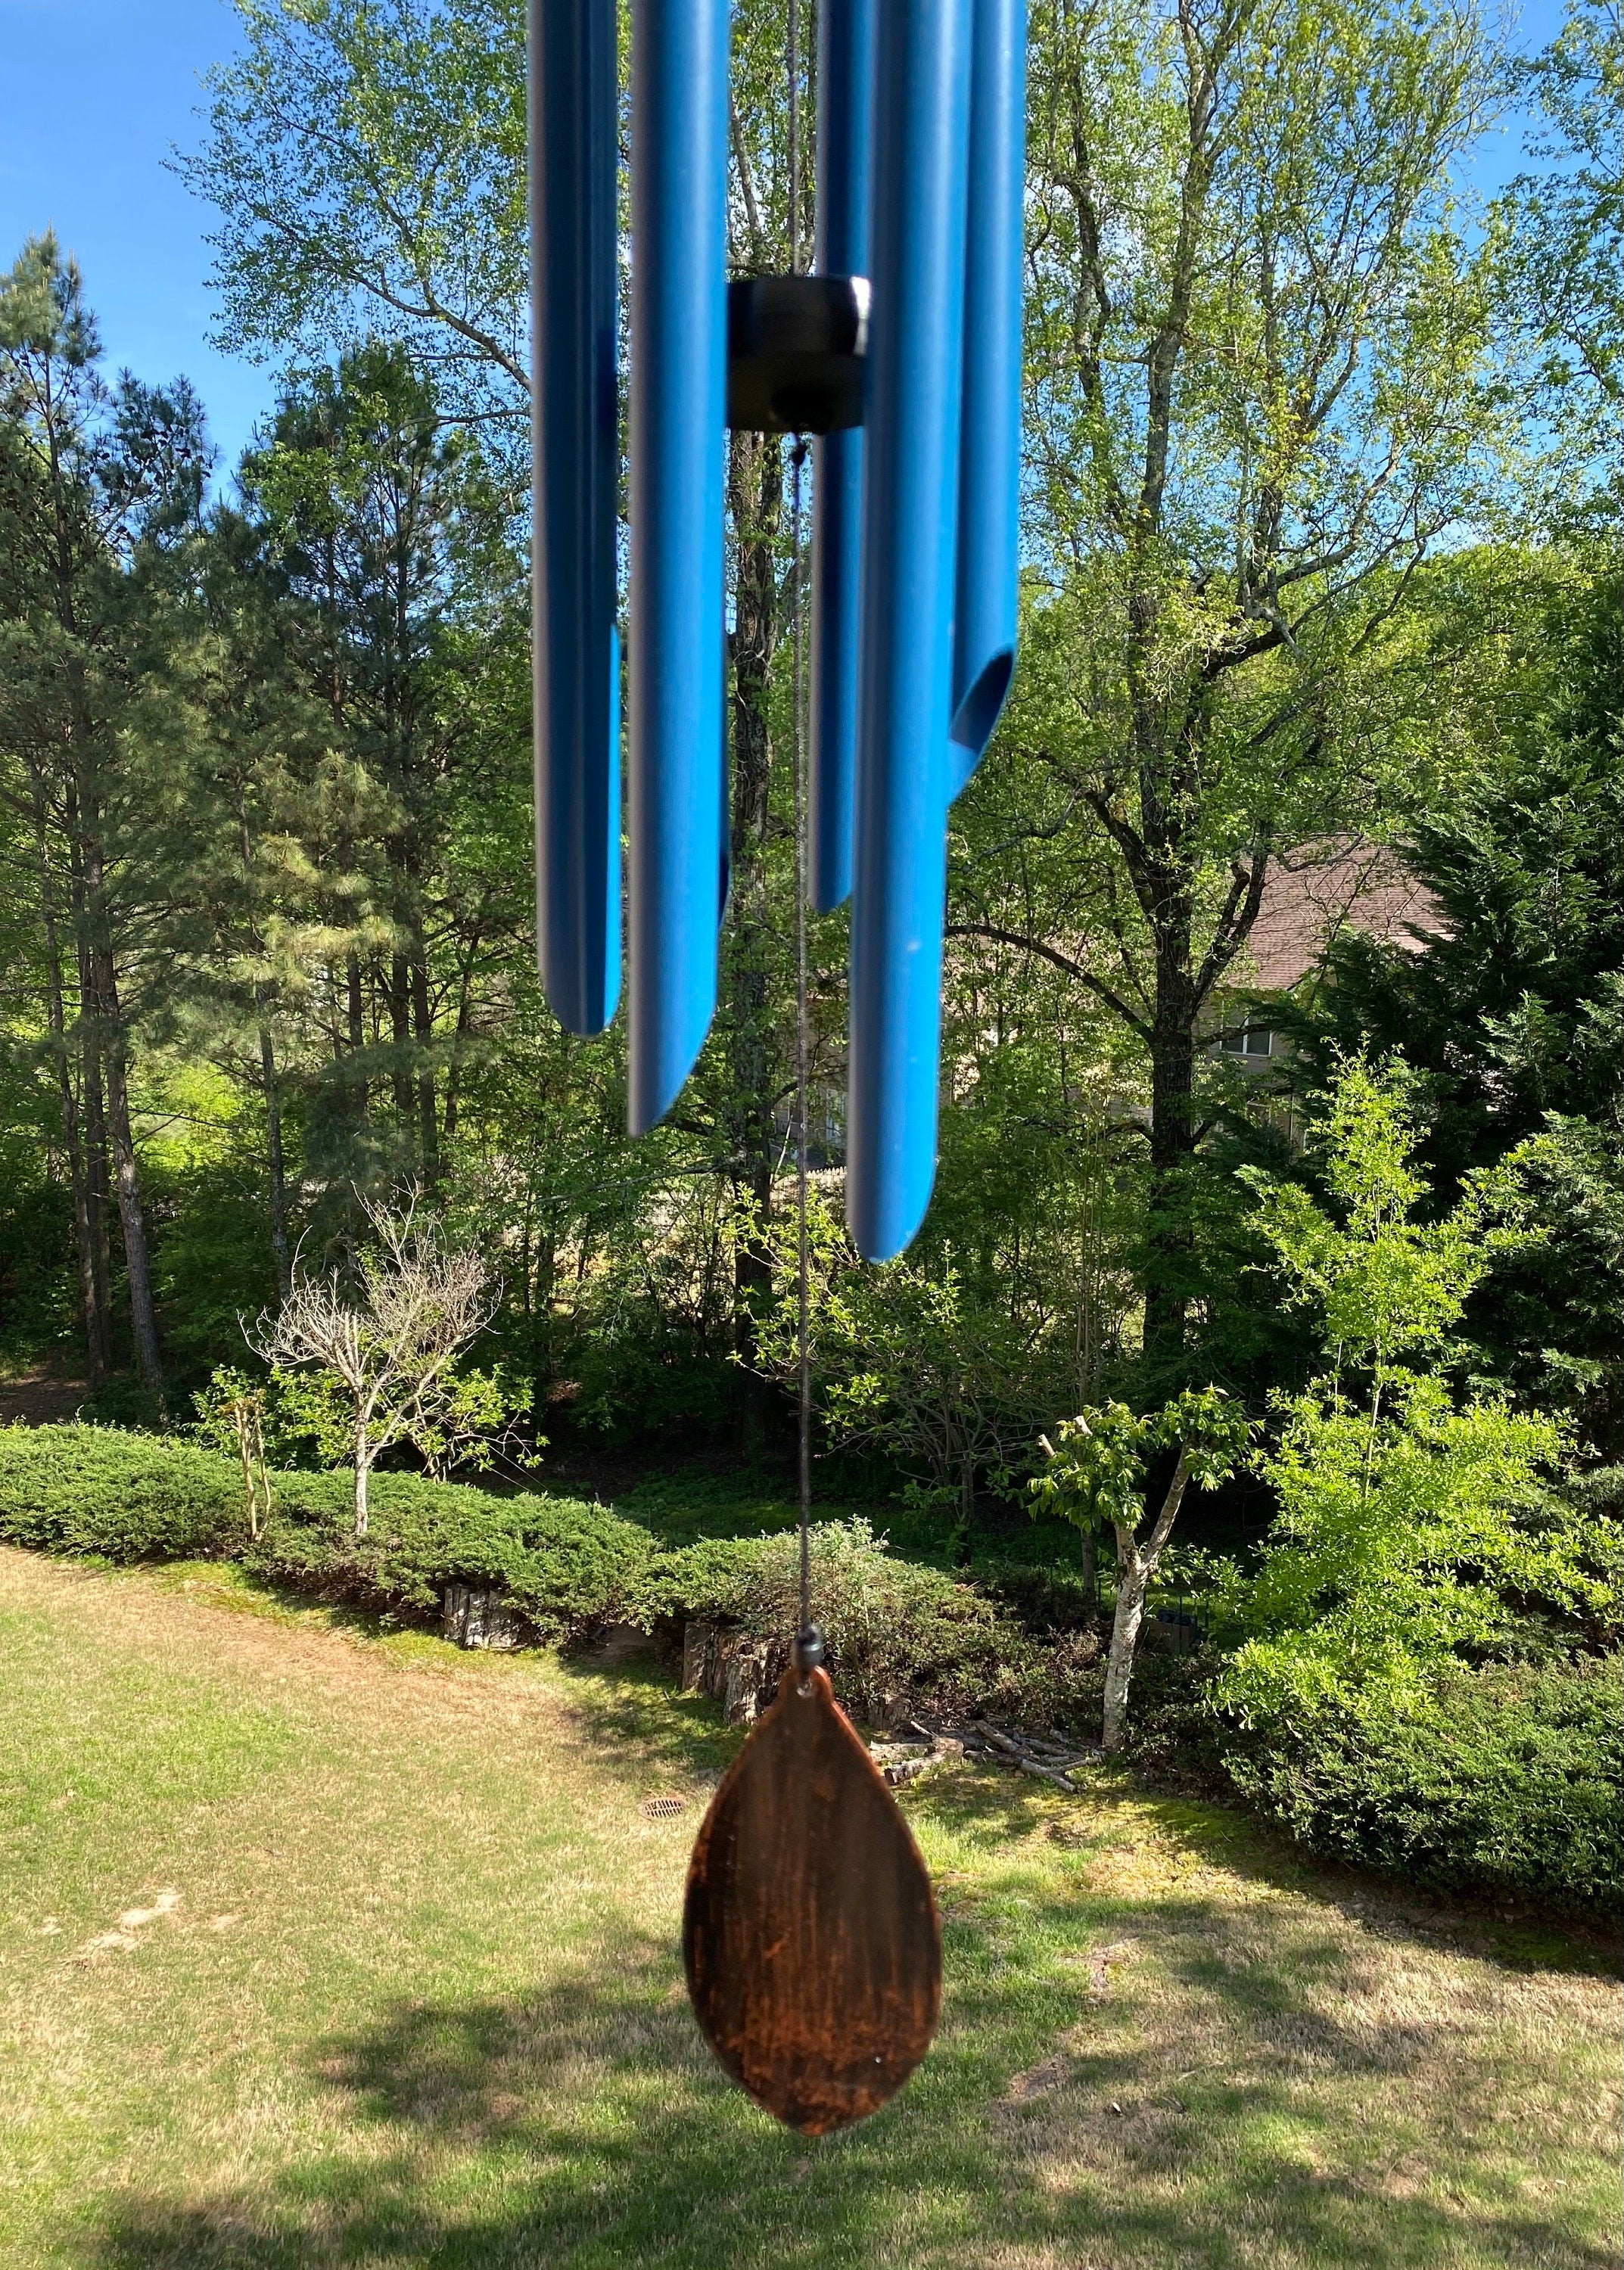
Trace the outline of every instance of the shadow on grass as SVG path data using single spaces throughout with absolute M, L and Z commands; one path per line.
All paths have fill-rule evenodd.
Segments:
M 1325 1902 L 1228 1899 L 1196 1883 L 1146 1894 L 1091 1886 L 1087 1854 L 1115 1850 L 1109 1788 L 1070 1866 L 1043 1872 L 1043 1846 L 1064 1809 L 991 1775 L 927 1786 L 909 1801 L 927 1834 L 951 1834 L 962 1863 L 947 1886 L 947 1996 L 938 2045 L 907 2091 L 872 2121 L 842 2136 L 810 2142 L 780 2130 L 722 2078 L 698 2039 L 671 1947 L 607 1915 L 592 1962 L 515 1997 L 400 1997 L 367 2026 L 311 2046 L 305 2067 L 333 2144 L 242 2184 L 174 2199 L 118 2197 L 96 2239 L 96 2270 L 327 2270 L 342 2263 L 438 2270 L 610 2270 L 656 2263 L 678 2270 L 874 2264 L 906 2270 L 1168 2270 L 1242 2262 L 1260 2270 L 1611 2270 L 1613 2256 L 1581 2216 L 1544 2213 L 1503 2118 L 1504 2062 L 1471 2063 L 1452 2010 L 1383 2007 L 1391 1954 Z M 723 1735 L 708 1704 L 676 1713 L 655 1672 L 582 1674 L 575 1704 L 604 1740 L 641 1746 L 655 1710 L 669 1764 L 690 1764 Z M 1271 1858 L 1237 1819 L 1181 1800 L 1160 1808 L 1123 1789 L 1123 1826 L 1178 1838 L 1229 1868 L 1268 1874 Z M 1130 1982 L 1102 1995 L 1076 1959 L 1126 1929 L 1153 1952 L 1170 1992 L 1146 1998 Z
M 1245 1881 L 1294 1894 L 1361 1929 L 1434 1953 L 1452 1948 L 1517 1972 L 1554 1970 L 1616 1980 L 1620 1970 L 1617 1931 L 1413 1886 L 1306 1853 L 1280 1831 L 1236 1806 L 1147 1792 L 1122 1770 L 1101 1765 L 1079 1806 L 997 1769 L 939 1775 L 903 1798 L 904 1810 L 937 1814 L 960 1832 L 970 1829 L 990 1858 L 1045 1831 L 1068 1843 L 1068 1821 L 1082 1820 L 1076 1841 L 1107 1853 L 1146 1839 L 1164 1843 L 1170 1855 L 1227 1869 Z M 606 1769 L 635 1782 L 660 1770 L 705 1777 L 729 1762 L 744 1740 L 743 1731 L 725 1726 L 715 1701 L 677 1691 L 670 1669 L 656 1658 L 651 1644 L 649 1654 L 601 1673 L 587 1658 L 564 1659 L 568 1709 Z M 1122 1903 L 1138 1909 L 1142 1895 L 1124 1892 Z
M 1131 2024 L 1101 2025 L 1095 2046 L 1072 2057 L 1063 2088 L 1033 2103 L 1011 2101 L 1011 2062 L 1033 2046 L 1018 1994 L 959 1991 L 933 2056 L 901 2099 L 858 2131 L 812 2143 L 779 2130 L 723 2081 L 698 2042 L 668 1950 L 644 1937 L 607 1939 L 596 1969 L 515 2000 L 398 2001 L 368 2030 L 322 2045 L 312 2066 L 345 2132 L 343 2145 L 253 2185 L 184 2202 L 122 2199 L 102 2229 L 94 2259 L 101 2270 L 310 2270 L 343 2263 L 478 2270 L 522 2264 L 590 2270 L 657 2262 L 686 2270 L 871 2263 L 983 2270 L 983 2265 L 1226 2264 L 1240 2259 L 1295 2270 L 1405 2270 L 1428 2264 L 1503 2265 L 1517 2270 L 1605 2270 L 1607 2250 L 1539 2214 L 1473 2211 L 1441 2182 L 1424 2198 L 1316 2170 L 1301 2147 L 1307 2109 L 1286 2076 L 1254 2086 L 1242 2111 L 1215 2111 L 1220 2133 L 1153 2085 Z M 1264 2014 L 1244 1994 L 1221 2015 L 1261 2059 L 1271 2048 Z

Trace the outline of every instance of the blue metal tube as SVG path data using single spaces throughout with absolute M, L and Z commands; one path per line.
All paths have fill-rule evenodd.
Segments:
M 864 436 L 860 427 L 826 435 L 814 443 L 811 660 L 812 747 L 810 788 L 812 899 L 819 911 L 830 912 L 849 896 L 852 881 L 854 789 L 860 630 L 859 590 Z M 870 256 L 876 0 L 823 0 L 819 24 L 818 209 L 816 267 L 823 274 L 868 277 Z
M 968 783 L 993 731 L 1012 675 L 1018 628 L 1027 36 L 1027 0 L 975 0 L 970 140 L 970 194 L 967 243 L 964 385 L 952 734 L 949 753 L 949 799 Z
M 620 827 L 619 656 L 615 620 L 619 451 L 616 353 L 617 58 L 615 0 L 531 0 L 530 20 L 530 182 L 531 200 L 534 741 L 538 964 L 548 998 L 563 1025 L 582 1035 L 600 1032 L 614 1015 L 620 987 Z
M 871 1260 L 890 1259 L 911 1240 L 927 1208 L 935 1170 L 948 761 L 963 349 L 966 204 L 973 0 L 888 0 L 880 12 L 877 63 L 870 365 L 862 560 L 863 655 L 856 767 L 847 1185 L 848 1223 L 858 1249 Z
M 727 0 L 635 0 L 633 11 L 630 773 L 630 1042 L 628 1123 L 634 1135 L 654 1125 L 672 1105 L 702 1046 L 716 1000 L 718 907 L 723 886 L 723 686 L 725 289 L 729 16 Z

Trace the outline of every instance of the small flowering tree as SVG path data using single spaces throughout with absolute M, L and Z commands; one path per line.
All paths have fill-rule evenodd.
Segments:
M 1148 1589 L 1160 1566 L 1190 1483 L 1210 1488 L 1228 1478 L 1246 1454 L 1251 1428 L 1240 1406 L 1220 1389 L 1185 1391 L 1150 1415 L 1139 1416 L 1115 1400 L 1059 1422 L 1053 1440 L 1040 1438 L 1047 1464 L 1028 1486 L 1035 1502 L 1070 1519 L 1086 1533 L 1109 1522 L 1117 1544 L 1117 1591 L 1105 1683 L 1102 1741 L 1108 1753 L 1123 1747 L 1130 1682 Z M 1145 1487 L 1148 1465 L 1159 1453 L 1174 1449 L 1177 1454 L 1173 1473 L 1154 1518 L 1146 1530 Z
M 415 1196 L 403 1211 L 369 1204 L 366 1210 L 374 1242 L 360 1254 L 360 1299 L 337 1275 L 313 1279 L 295 1267 L 291 1294 L 276 1317 L 263 1316 L 248 1343 L 272 1369 L 312 1366 L 337 1381 L 346 1411 L 354 1483 L 354 1534 L 367 1534 L 367 1477 L 382 1451 L 403 1438 L 441 1450 L 469 1422 L 469 1384 L 456 1372 L 456 1358 L 488 1320 L 493 1307 L 493 1283 L 484 1258 L 472 1250 L 449 1247 L 434 1220 L 419 1213 Z

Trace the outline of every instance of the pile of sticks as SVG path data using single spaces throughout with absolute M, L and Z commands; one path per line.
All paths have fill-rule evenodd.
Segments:
M 1072 1792 L 1079 1786 L 1072 1777 L 1072 1771 L 1101 1755 L 1099 1749 L 1051 1730 L 1041 1734 L 997 1726 L 985 1718 L 976 1718 L 961 1726 L 935 1731 L 916 1720 L 909 1721 L 911 1732 L 933 1742 L 952 1739 L 961 1744 L 966 1755 L 981 1757 L 1046 1780 Z

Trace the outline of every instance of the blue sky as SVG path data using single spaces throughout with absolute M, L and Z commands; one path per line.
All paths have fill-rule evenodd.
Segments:
M 0 265 L 8 265 L 25 238 L 51 222 L 81 263 L 111 369 L 127 366 L 147 382 L 163 382 L 183 371 L 199 389 L 226 467 L 234 463 L 274 392 L 274 374 L 269 368 L 221 355 L 207 343 L 214 310 L 207 287 L 209 213 L 163 166 L 171 145 L 193 146 L 200 137 L 201 74 L 236 46 L 235 14 L 226 0 L 0 0 Z M 1516 122 L 1486 145 L 1475 173 L 1476 186 L 1490 191 L 1523 162 Z M 1548 41 L 1561 17 L 1560 0 L 1528 0 L 1518 12 L 1517 44 L 1531 50 Z
M 207 345 L 214 308 L 207 287 L 209 212 L 163 165 L 172 145 L 192 145 L 200 138 L 201 73 L 235 48 L 235 15 L 226 0 L 0 0 L 0 265 L 8 266 L 25 238 L 49 223 L 79 259 L 111 371 L 125 366 L 152 383 L 185 373 L 201 393 L 215 440 L 233 464 L 274 392 L 274 374 Z

